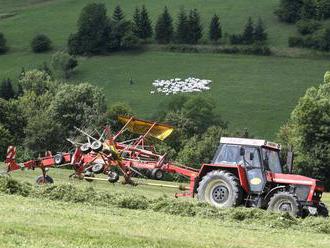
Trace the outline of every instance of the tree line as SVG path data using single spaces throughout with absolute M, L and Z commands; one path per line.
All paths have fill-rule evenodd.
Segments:
M 100 54 L 120 50 L 136 48 L 145 43 L 152 42 L 153 38 L 159 44 L 166 44 L 170 43 L 179 44 L 198 44 L 201 40 L 203 36 L 203 28 L 198 10 L 194 9 L 187 11 L 181 7 L 175 24 L 166 6 L 155 22 L 155 27 L 153 27 L 148 11 L 144 5 L 140 8 L 136 8 L 133 15 L 132 21 L 126 19 L 124 12 L 119 5 L 115 8 L 111 17 L 107 17 L 107 11 L 104 4 L 99 4 L 93 3 L 85 6 L 82 11 L 78 20 L 77 25 L 78 29 L 76 33 L 71 34 L 68 40 L 68 49 L 71 54 L 77 54 L 81 55 L 88 54 Z M 243 35 L 236 35 L 237 39 L 233 38 L 232 44 L 252 44 L 256 42 L 262 43 L 266 41 L 267 37 L 266 31 L 263 23 L 260 17 L 256 26 L 253 25 L 250 17 L 246 26 Z M 222 24 L 219 17 L 215 13 L 210 20 L 208 31 L 208 40 L 213 43 L 219 43 L 223 36 Z M 250 28 L 252 30 L 245 30 Z
M 107 10 L 104 4 L 100 3 L 90 3 L 83 8 L 77 22 L 77 31 L 69 36 L 67 43 L 67 50 L 70 55 L 81 55 L 104 54 L 115 51 L 140 48 L 143 44 L 155 42 L 159 44 L 187 44 L 189 45 L 200 44 L 204 35 L 204 30 L 199 12 L 196 8 L 188 11 L 181 7 L 175 22 L 165 5 L 163 12 L 158 17 L 154 25 L 151 20 L 147 8 L 144 6 L 135 8 L 132 20 L 127 19 L 123 11 L 119 5 L 116 6 L 110 18 L 107 14 Z M 255 26 L 253 20 L 249 17 L 242 33 L 231 35 L 229 37 L 229 43 L 233 45 L 253 45 L 251 44 L 265 45 L 267 38 L 266 30 L 263 21 L 259 18 Z M 224 43 L 228 42 L 224 40 L 223 29 L 219 16 L 214 13 L 209 23 L 207 33 L 207 40 L 212 44 Z M 38 53 L 46 52 L 52 50 L 52 40 L 45 34 L 38 34 L 33 37 L 30 45 L 33 52 Z M 9 48 L 3 33 L 0 33 L 0 54 L 7 52 Z
M 275 15 L 277 15 L 280 21 L 288 23 L 295 23 L 298 31 L 300 35 L 290 36 L 288 40 L 289 47 L 295 47 L 310 48 L 325 51 L 330 51 L 330 27 L 327 23 L 323 24 L 322 22 L 330 17 L 330 0 L 281 0 L 279 5 L 275 11 Z

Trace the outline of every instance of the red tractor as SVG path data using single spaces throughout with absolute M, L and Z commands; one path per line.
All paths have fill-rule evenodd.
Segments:
M 280 145 L 263 140 L 253 139 L 231 138 L 222 137 L 220 141 L 220 145 L 211 164 L 203 164 L 195 181 L 195 191 L 199 200 L 207 202 L 217 207 L 232 207 L 242 205 L 267 209 L 273 211 L 288 212 L 293 215 L 298 216 L 315 215 L 328 216 L 328 211 L 325 205 L 320 201 L 324 188 L 323 184 L 318 180 L 299 175 L 289 174 L 285 174 L 281 166 L 279 154 L 280 150 Z M 291 152 L 288 153 L 287 165 L 291 173 L 292 165 L 293 156 Z
M 172 133 L 173 127 L 163 124 L 137 119 L 133 117 L 118 117 L 124 125 L 121 130 L 112 136 L 108 127 L 103 132 L 98 139 L 80 130 L 87 137 L 88 143 L 80 144 L 75 144 L 76 148 L 74 154 L 64 153 L 53 156 L 49 154 L 45 157 L 19 164 L 15 163 L 16 148 L 9 147 L 6 160 L 7 172 L 13 171 L 22 168 L 34 169 L 41 168 L 43 175 L 39 177 L 39 183 L 46 183 L 54 181 L 46 174 L 46 168 L 60 166 L 67 163 L 71 164 L 74 170 L 74 176 L 88 180 L 107 180 L 115 183 L 119 178 L 112 168 L 117 167 L 125 179 L 125 183 L 136 184 L 131 178 L 133 174 L 142 171 L 151 171 L 154 178 L 161 178 L 164 172 L 183 175 L 190 179 L 189 187 L 179 186 L 180 190 L 189 190 L 176 195 L 176 197 L 183 196 L 197 197 L 200 201 L 206 202 L 216 207 L 233 207 L 243 205 L 247 207 L 257 207 L 274 211 L 287 212 L 295 216 L 317 215 L 322 216 L 328 216 L 328 211 L 326 207 L 320 200 L 325 189 L 322 183 L 318 180 L 303 176 L 291 174 L 293 158 L 292 152 L 288 153 L 287 163 L 290 173 L 284 173 L 280 161 L 280 145 L 263 140 L 255 139 L 231 138 L 225 137 L 221 138 L 219 147 L 211 164 L 203 164 L 200 169 L 196 169 L 174 163 L 168 160 L 166 154 L 158 154 L 151 143 L 153 139 L 163 140 Z M 137 138 L 121 141 L 119 137 L 126 131 L 141 135 Z M 93 174 L 106 174 L 109 179 L 100 179 Z M 161 186 L 167 186 L 153 183 L 148 185 Z

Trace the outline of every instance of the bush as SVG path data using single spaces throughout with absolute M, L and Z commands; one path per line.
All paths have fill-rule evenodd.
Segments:
M 302 34 L 302 35 L 311 34 L 313 33 L 321 27 L 321 26 L 320 22 L 313 20 L 299 20 L 296 25 L 297 25 L 297 28 L 298 32 Z
M 126 50 L 129 49 L 136 49 L 141 47 L 141 43 L 140 39 L 136 37 L 133 33 L 129 33 L 125 35 L 124 35 L 121 42 L 121 48 Z
M 271 51 L 270 48 L 269 48 L 265 46 L 256 45 L 254 46 L 243 48 L 241 49 L 243 54 L 247 54 L 260 55 L 267 56 L 271 55 Z
M 234 35 L 236 34 L 232 35 L 229 37 L 230 41 L 230 43 L 234 45 L 241 44 L 243 43 L 243 39 L 241 35 Z
M 51 41 L 46 35 L 42 34 L 37 34 L 33 39 L 31 43 L 31 47 L 34 53 L 40 53 L 48 51 L 51 49 Z
M 8 47 L 6 45 L 6 40 L 3 33 L 0 33 L 0 54 L 3 54 L 7 52 L 8 51 Z
M 78 62 L 76 58 L 64 52 L 58 52 L 54 54 L 51 59 L 51 65 L 56 75 L 60 77 L 69 78 L 73 71 L 78 65 Z
M 304 47 L 304 41 L 303 37 L 298 37 L 292 36 L 294 37 L 289 37 L 288 42 L 289 47 Z

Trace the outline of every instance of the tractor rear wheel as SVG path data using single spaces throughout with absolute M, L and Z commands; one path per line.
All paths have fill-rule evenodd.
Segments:
M 292 194 L 288 192 L 278 192 L 272 196 L 268 204 L 268 208 L 267 209 L 268 211 L 281 212 L 286 212 L 293 216 L 297 217 L 302 215 L 301 207 L 299 203 L 297 198 Z
M 51 184 L 55 181 L 52 179 L 53 178 L 47 175 L 45 177 L 42 175 L 41 175 L 37 177 L 36 182 L 39 185 L 47 184 Z
M 216 207 L 223 208 L 234 207 L 239 205 L 242 201 L 242 196 L 243 192 L 238 179 L 235 175 L 229 172 L 225 171 L 218 170 L 214 170 L 206 174 L 201 181 L 197 190 L 197 196 L 200 201 L 204 201 Z

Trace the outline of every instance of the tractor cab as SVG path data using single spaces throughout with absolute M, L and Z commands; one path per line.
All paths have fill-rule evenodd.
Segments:
M 255 193 L 257 194 L 262 192 L 267 182 L 267 172 L 274 173 L 283 173 L 279 155 L 280 145 L 266 140 L 254 139 L 234 138 L 222 137 L 220 141 L 220 145 L 212 161 L 213 164 L 229 164 L 242 166 L 245 170 L 250 193 Z
M 318 180 L 300 175 L 290 174 L 292 169 L 292 152 L 288 152 L 287 165 L 289 169 L 289 173 L 284 173 L 280 161 L 280 145 L 269 141 L 258 139 L 253 139 L 221 137 L 220 144 L 211 164 L 204 164 L 199 173 L 200 182 L 197 189 L 198 199 L 206 201 L 217 207 L 229 207 L 243 204 L 247 206 L 266 208 L 276 211 L 282 211 L 289 212 L 295 215 L 311 214 L 316 215 L 327 215 L 327 210 L 324 204 L 320 202 L 321 196 L 324 190 L 322 183 Z

